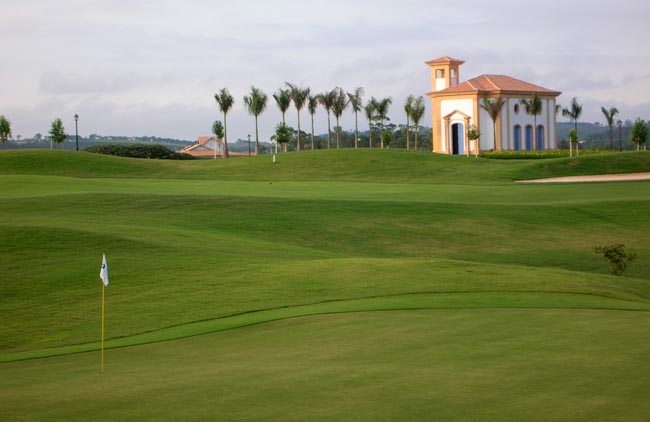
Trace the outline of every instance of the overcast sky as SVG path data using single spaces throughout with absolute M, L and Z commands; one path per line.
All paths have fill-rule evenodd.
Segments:
M 393 103 L 389 115 L 394 123 L 404 123 L 403 103 L 408 94 L 425 95 L 431 88 L 429 69 L 423 62 L 446 55 L 467 61 L 460 69 L 461 81 L 485 74 L 503 74 L 563 92 L 558 102 L 567 105 L 574 95 L 584 106 L 582 121 L 604 121 L 599 107 L 617 105 L 622 119 L 650 118 L 650 3 L 646 0 L 620 0 L 616 2 L 577 0 L 550 0 L 531 2 L 516 0 L 481 1 L 385 0 L 240 0 L 128 0 L 0 0 L 0 36 L 3 59 L 0 68 L 0 112 L 12 122 L 14 136 L 32 137 L 36 132 L 47 134 L 52 119 L 62 117 L 68 133 L 74 133 L 74 113 L 79 113 L 79 134 L 148 135 L 192 140 L 210 133 L 213 120 L 221 118 L 213 94 L 226 86 L 236 99 L 228 118 L 229 141 L 254 133 L 254 119 L 246 113 L 242 99 L 254 84 L 269 95 L 269 105 L 260 120 L 261 136 L 268 137 L 281 116 L 271 95 L 287 81 L 320 92 L 339 86 L 349 91 L 363 86 L 367 97 L 392 97 Z M 316 133 L 327 132 L 325 111 L 317 112 Z M 344 129 L 354 129 L 353 113 L 346 111 L 342 124 Z M 292 108 L 287 114 L 287 124 L 296 127 L 296 111 Z M 308 129 L 309 116 L 305 109 L 301 114 L 301 128 Z M 424 125 L 431 126 L 430 111 L 426 111 Z M 360 127 L 367 128 L 366 119 L 360 119 Z

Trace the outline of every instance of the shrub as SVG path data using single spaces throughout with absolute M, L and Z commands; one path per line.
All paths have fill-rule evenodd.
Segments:
M 194 159 L 194 157 L 188 154 L 181 153 L 177 153 L 162 145 L 156 144 L 151 145 L 145 144 L 130 144 L 126 145 L 112 144 L 107 144 L 103 145 L 97 145 L 85 149 L 87 152 L 134 158 L 161 159 L 168 159 L 181 160 Z
M 611 273 L 615 275 L 622 275 L 626 269 L 629 262 L 633 261 L 638 256 L 634 253 L 629 253 L 624 250 L 624 244 L 614 244 L 609 246 L 597 246 L 593 248 L 596 253 L 602 253 L 605 259 L 610 263 L 611 269 Z
M 479 157 L 493 159 L 514 160 L 521 159 L 547 159 L 569 157 L 569 151 L 557 149 L 558 150 L 532 151 L 490 151 L 482 153 Z M 607 153 L 612 151 L 604 150 L 582 150 L 581 153 L 586 155 Z

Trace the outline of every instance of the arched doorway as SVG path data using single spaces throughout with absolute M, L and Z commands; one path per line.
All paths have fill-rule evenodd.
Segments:
M 514 128 L 514 150 L 518 152 L 521 148 L 521 126 L 517 125 Z
M 532 149 L 532 130 L 533 130 L 531 125 L 527 125 L 529 126 L 526 126 L 525 137 L 526 137 L 525 142 L 526 140 L 526 151 L 531 151 Z
M 542 125 L 538 125 L 537 130 L 537 149 L 538 151 L 542 151 L 544 146 L 544 126 Z
M 459 123 L 454 123 L 451 127 L 451 141 L 452 146 L 451 151 L 453 155 L 460 155 L 464 154 L 464 133 L 463 124 Z

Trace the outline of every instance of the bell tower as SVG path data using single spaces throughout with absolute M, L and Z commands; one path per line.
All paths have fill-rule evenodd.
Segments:
M 429 66 L 431 67 L 432 91 L 440 91 L 456 85 L 459 83 L 459 68 L 464 62 L 464 61 L 448 57 L 447 55 L 439 58 L 425 62 Z

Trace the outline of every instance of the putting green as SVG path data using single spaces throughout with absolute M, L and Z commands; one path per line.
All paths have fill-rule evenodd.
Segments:
M 463 309 L 363 312 L 295 318 L 186 339 L 107 351 L 105 375 L 100 375 L 98 352 L 0 364 L 0 388 L 3 398 L 0 410 L 5 420 L 89 421 L 158 420 L 253 420 L 314 421 L 349 420 L 370 421 L 419 420 L 536 421 L 563 420 L 579 421 L 608 420 L 643 421 L 650 413 L 649 388 L 650 312 L 630 311 L 544 309 L 508 310 Z

